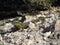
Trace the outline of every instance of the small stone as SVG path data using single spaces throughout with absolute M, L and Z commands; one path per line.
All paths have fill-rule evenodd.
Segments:
M 15 26 L 11 23 L 6 23 L 4 26 L 5 31 L 6 30 L 9 30 L 13 27 Z
M 8 20 L 12 22 L 13 21 L 14 21 L 15 18 L 10 19 Z
M 19 29 L 18 30 L 23 27 L 23 23 L 18 22 L 14 22 L 13 24 L 15 28 Z
M 47 41 L 48 41 L 48 37 L 51 35 L 51 31 L 41 34 L 44 36 L 44 40 Z
M 26 39 L 30 39 L 30 35 L 29 37 L 28 35 Z
M 57 20 L 55 26 L 55 31 L 56 31 L 60 30 L 60 20 Z
M 35 24 L 31 22 L 30 21 L 29 28 L 33 30 L 34 30 L 35 26 Z
M 51 25 L 47 22 L 45 22 L 44 25 L 45 28 L 49 27 Z
M 23 17 L 19 17 L 18 20 L 20 21 L 22 18 Z
M 26 19 L 25 22 L 28 22 L 32 20 L 32 16 L 25 16 Z
M 17 10 L 18 15 L 22 15 L 22 12 L 18 11 Z
M 23 22 L 29 22 L 33 20 L 36 20 L 37 19 L 36 16 L 25 16 L 26 20 Z
M 2 41 L 2 36 L 0 34 L 0 41 Z
M 36 16 L 38 17 L 37 18 L 41 17 L 41 14 L 40 14 Z
M 3 26 L 0 26 L 0 30 L 1 32 L 0 33 L 5 33 L 3 32 L 11 31 L 11 27 L 12 28 L 15 26 L 11 23 L 7 23 Z

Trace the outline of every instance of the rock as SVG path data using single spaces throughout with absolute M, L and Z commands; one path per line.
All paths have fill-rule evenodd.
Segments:
M 23 17 L 19 17 L 18 20 L 20 21 L 22 18 Z
M 32 31 L 33 30 L 37 28 L 36 27 L 34 23 L 30 22 L 29 27 Z
M 36 20 L 36 16 L 25 16 L 26 20 L 25 19 L 24 24 L 25 22 L 29 22 L 33 20 Z
M 10 29 L 14 27 L 15 26 L 11 23 L 7 23 L 3 26 L 0 26 L 0 32 L 1 30 L 0 34 L 1 33 L 7 32 L 12 30 Z
M 0 34 L 0 41 L 2 41 L 2 36 Z
M 60 31 L 56 31 L 55 33 L 54 31 L 54 36 L 53 36 L 56 40 L 60 41 Z
M 46 22 L 52 24 L 50 23 L 54 23 L 53 22 L 52 18 L 46 18 L 45 20 Z
M 58 43 L 58 41 L 57 41 L 53 39 L 54 40 L 51 40 L 52 45 L 57 45 Z
M 58 20 L 58 15 L 60 14 L 57 13 L 55 14 L 50 14 L 51 17 L 53 21 L 54 19 L 55 21 Z
M 53 33 L 54 36 L 53 37 L 57 40 L 59 40 L 60 38 L 60 20 L 57 20 L 55 25 L 55 29 Z
M 22 12 L 18 11 L 17 12 L 18 15 L 22 15 Z
M 44 42 L 40 42 L 43 41 L 42 37 L 39 32 L 34 32 L 36 31 L 32 32 L 27 33 L 29 32 L 17 32 L 19 31 L 13 33 L 7 34 L 5 34 L 3 38 L 5 43 L 5 44 L 14 45 L 12 44 L 17 45 L 22 44 L 23 45 L 27 45 L 25 44 L 30 45 L 36 45 L 34 44 L 39 45 L 41 45 L 39 44 L 43 45 Z
M 45 23 L 43 24 L 45 28 L 49 27 L 51 25 L 47 22 L 43 22 Z
M 5 31 L 6 30 L 9 30 L 13 27 L 15 26 L 11 23 L 6 23 L 4 26 Z
M 16 18 L 11 18 L 13 19 L 9 19 L 9 21 L 13 22 L 15 19 Z
M 51 34 L 51 31 L 47 32 L 43 34 L 44 35 L 44 39 L 45 41 L 49 41 L 48 38 Z
M 57 20 L 55 26 L 55 31 L 56 31 L 60 30 L 60 20 Z
M 41 14 L 35 15 L 37 16 L 37 18 L 41 17 Z

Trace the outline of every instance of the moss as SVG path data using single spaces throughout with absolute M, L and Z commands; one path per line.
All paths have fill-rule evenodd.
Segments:
M 23 24 L 19 22 L 14 22 L 13 25 L 17 28 L 19 29 L 23 27 Z
M 22 28 L 26 28 L 28 26 L 28 22 L 26 23 L 14 22 L 13 25 L 18 29 Z

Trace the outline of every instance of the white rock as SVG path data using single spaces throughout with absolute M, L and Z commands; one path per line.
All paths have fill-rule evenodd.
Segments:
M 16 45 L 13 43 L 17 43 L 15 44 L 18 45 L 22 43 L 22 45 L 36 45 L 34 44 L 39 45 L 43 45 L 44 41 L 43 43 L 43 38 L 40 34 L 40 33 L 35 31 L 33 32 L 18 32 L 17 30 L 17 32 L 5 34 L 3 40 L 4 38 L 4 44 L 6 45 L 10 44 L 8 45 Z M 27 39 L 27 37 L 28 36 L 31 38 Z M 10 42 L 7 42 L 7 40 L 10 40 Z M 6 38 L 7 38 L 7 39 L 6 40 Z M 36 43 L 37 42 L 39 43 Z
M 37 16 L 37 18 L 41 17 L 41 14 L 35 15 Z
M 44 33 L 45 38 L 46 37 L 50 36 L 51 32 L 51 31 Z
M 46 18 L 45 21 L 49 23 L 52 23 L 53 22 L 52 18 Z
M 19 11 L 17 11 L 18 16 L 19 15 L 21 15 L 23 14 Z
M 51 17 L 49 20 L 50 25 L 52 22 L 53 24 L 53 21 Z
M 4 45 L 5 44 L 1 41 L 0 40 L 0 45 Z
M 60 20 L 57 20 L 55 26 L 55 31 L 56 31 L 60 30 Z
M 9 21 L 12 21 L 16 18 L 11 18 L 13 19 L 9 19 Z
M 47 22 L 43 22 L 45 23 L 43 24 L 45 28 L 49 27 L 51 25 Z
M 47 17 L 44 15 L 40 16 L 43 17 Z
M 42 23 L 41 19 L 40 21 L 36 23 L 38 25 Z
M 36 20 L 36 16 L 25 16 L 26 18 L 27 19 L 23 22 L 29 22 L 33 20 Z
M 58 14 L 49 14 L 51 15 L 51 19 L 56 21 L 58 18 Z
M 34 39 L 30 40 L 27 42 L 27 45 L 33 45 L 34 43 Z
M 35 25 L 34 23 L 30 22 L 29 27 L 29 28 L 33 30 L 36 26 Z
M 0 33 L 7 32 L 7 31 L 11 31 L 11 28 L 15 26 L 11 23 L 7 23 L 3 26 L 0 26 L 0 30 L 1 32 Z
M 7 23 L 5 24 L 3 29 L 6 31 L 10 31 L 11 28 L 15 26 L 11 24 L 13 23 Z
M 44 39 L 47 41 L 48 40 L 48 36 L 52 35 L 51 34 L 51 31 L 47 32 L 43 34 L 44 35 Z
M 0 34 L 0 41 L 2 41 L 2 36 Z
M 19 17 L 18 20 L 21 20 L 22 18 L 23 17 Z
M 26 21 L 24 22 L 28 22 L 32 20 L 32 16 L 24 16 L 26 17 Z

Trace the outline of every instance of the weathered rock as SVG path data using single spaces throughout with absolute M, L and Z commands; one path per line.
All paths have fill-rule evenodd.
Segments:
M 16 19 L 14 18 L 8 20 L 11 22 L 12 22 Z
M 14 30 L 13 32 L 10 32 L 10 33 L 5 33 L 0 35 L 0 42 L 5 44 L 4 45 L 57 45 L 58 43 L 60 43 L 60 31 L 59 30 L 60 30 L 60 26 L 59 25 L 60 25 L 60 23 L 58 19 L 58 16 L 59 14 L 58 14 L 57 13 L 55 14 L 55 13 L 53 13 L 53 12 L 50 14 L 49 12 L 44 12 L 43 10 L 42 13 L 39 14 L 37 15 L 32 16 L 32 15 L 26 15 L 25 17 L 23 16 L 21 17 L 12 18 L 12 19 L 4 20 L 4 22 L 3 25 L 0 25 L 0 31 L 2 33 L 3 32 L 11 31 Z M 19 27 L 19 30 L 16 30 L 16 27 L 14 27 L 13 23 L 18 24 L 17 27 Z M 52 36 L 53 38 L 50 38 L 50 35 L 53 33 L 55 34 Z M 23 27 L 19 27 L 18 25 L 20 25 L 20 23 L 23 25 Z M 22 17 L 24 17 L 25 20 L 22 20 Z M 9 20 L 10 20 L 10 23 Z M 23 21 L 23 22 L 20 22 Z M 16 22 L 18 22 L 16 23 Z M 57 30 L 55 31 L 55 30 Z M 55 10 L 55 9 L 54 9 Z M 25 18 L 26 18 L 26 19 Z M 13 28 L 12 28 L 13 27 Z M 12 29 L 11 28 L 12 28 Z M 14 29 L 13 29 L 14 28 Z M 15 30 L 16 30 L 16 31 Z
M 8 32 L 12 30 L 10 29 L 14 27 L 15 26 L 11 23 L 7 23 L 3 26 L 0 26 L 0 30 L 1 32 L 0 33 Z
M 43 45 L 44 42 L 40 42 L 43 41 L 42 38 L 42 36 L 38 33 L 40 32 L 28 32 L 30 33 L 22 32 L 14 32 L 16 33 L 5 34 L 3 40 L 4 38 L 5 43 L 8 43 L 16 45 L 23 44 L 24 45 L 28 44 L 26 45 L 36 45 L 34 44 L 39 45 L 41 45 L 39 44 Z
M 31 16 L 27 15 L 29 16 L 25 16 L 26 20 L 23 22 L 29 22 L 36 19 L 36 16 Z
M 60 38 L 60 20 L 57 20 L 55 26 L 54 35 L 53 33 L 54 36 L 53 37 L 57 40 L 59 40 Z
M 34 29 L 35 28 L 35 24 L 31 22 L 30 21 L 29 27 L 30 29 Z
M 60 20 L 57 20 L 55 26 L 55 31 L 56 31 L 60 30 Z

